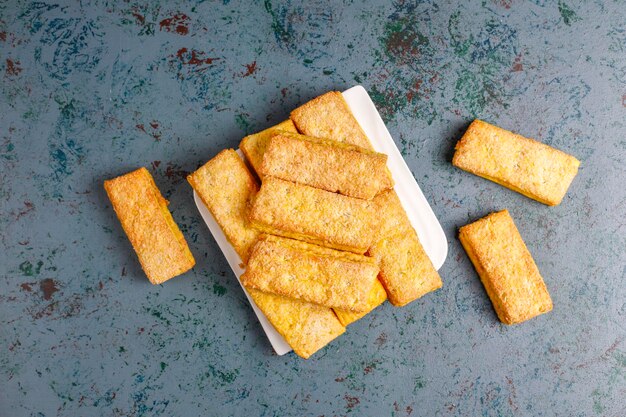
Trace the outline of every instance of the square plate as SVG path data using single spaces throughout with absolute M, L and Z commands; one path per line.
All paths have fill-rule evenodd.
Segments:
M 447 254 L 447 240 L 442 228 L 415 179 L 394 142 L 375 106 L 367 92 L 362 86 L 355 86 L 342 93 L 355 117 L 370 140 L 375 150 L 388 155 L 388 166 L 395 183 L 395 189 L 410 220 L 417 233 L 424 248 L 437 270 L 443 265 Z M 194 200 L 203 219 L 206 223 L 238 280 L 244 271 L 240 266 L 241 260 L 228 241 L 213 217 L 194 190 Z M 241 286 L 259 320 L 273 348 L 278 355 L 283 355 L 292 350 L 284 339 L 273 327 L 262 312 L 257 307 L 243 286 Z M 238 154 L 243 157 L 242 153 L 238 150 Z

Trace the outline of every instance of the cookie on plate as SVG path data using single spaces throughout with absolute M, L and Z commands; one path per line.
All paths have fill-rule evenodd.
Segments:
M 277 134 L 269 140 L 263 159 L 260 172 L 263 176 L 270 175 L 285 180 L 307 185 L 348 196 L 370 200 L 381 191 L 393 188 L 394 183 L 386 166 L 387 160 L 387 155 L 371 151 L 352 145 L 341 144 L 335 141 L 318 139 L 300 135 Z
M 367 149 L 371 149 L 371 145 L 365 133 L 352 113 L 342 94 L 337 91 L 330 91 L 304 104 L 292 111 L 290 117 L 300 132 L 306 135 L 324 138 L 329 138 L 344 143 L 356 145 Z
M 362 254 L 368 249 L 373 242 L 379 221 L 375 211 L 376 206 L 374 202 L 350 197 L 272 177 L 265 177 L 260 190 L 255 198 L 249 214 L 250 221 L 253 226 L 266 233 L 284 236 L 340 250 L 344 250 Z
M 270 138 L 274 135 L 281 132 L 290 132 L 297 133 L 297 129 L 292 121 L 289 119 L 274 126 L 257 133 L 244 137 L 239 146 L 245 157 L 257 175 L 261 178 L 259 171 L 267 144 Z
M 315 303 L 324 306 L 358 312 L 365 312 L 368 307 L 368 297 L 376 279 L 379 269 L 372 258 L 347 252 L 338 251 L 290 239 L 268 235 L 262 235 L 253 247 L 247 267 L 241 279 L 244 286 L 268 292 Z

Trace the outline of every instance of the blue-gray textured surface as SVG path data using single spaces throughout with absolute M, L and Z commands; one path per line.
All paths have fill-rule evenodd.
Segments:
M 301 415 L 425 416 L 626 415 L 626 2 L 527 1 L 511 0 L 472 2 L 338 2 L 138 1 L 52 3 L 7 1 L 0 5 L 0 64 L 2 83 L 0 126 L 0 225 L 2 232 L 0 276 L 0 416 Z M 224 147 L 235 147 L 243 136 L 283 120 L 296 105 L 330 89 L 343 89 L 362 83 L 374 98 L 392 134 L 447 233 L 450 255 L 440 271 L 445 287 L 401 309 L 385 305 L 348 328 L 348 332 L 306 362 L 294 355 L 275 356 L 230 269 L 196 210 L 184 176 Z M 470 120 L 479 117 L 575 154 L 583 163 L 563 203 L 553 209 L 450 166 L 453 147 Z M 556 307 L 551 313 L 511 328 L 500 324 L 476 274 L 456 238 L 458 227 L 501 207 L 510 210 L 545 279 Z M 192 271 L 161 286 L 149 285 L 103 191 L 102 181 L 140 166 L 149 166 L 198 262 Z

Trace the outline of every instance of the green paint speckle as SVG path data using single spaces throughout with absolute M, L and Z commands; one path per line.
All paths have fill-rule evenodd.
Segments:
M 171 324 L 170 320 L 164 317 L 163 316 L 161 312 L 162 311 L 155 310 L 153 309 L 149 312 L 151 312 L 151 315 L 166 323 L 167 325 L 171 325 Z
M 192 347 L 195 349 L 199 349 L 201 350 L 211 345 L 211 342 L 206 338 L 208 337 L 204 337 L 200 340 L 196 340 L 193 344 Z
M 601 401 L 607 395 L 596 389 L 592 392 L 593 404 L 593 411 L 597 414 L 601 414 L 604 412 L 605 408 Z
M 485 91 L 482 82 L 474 72 L 470 71 L 464 71 L 460 73 L 455 85 L 455 93 L 454 102 L 464 105 L 470 113 L 474 117 L 480 114 L 487 104 L 487 100 L 485 96 Z
M 574 22 L 581 20 L 581 18 L 565 3 L 561 1 L 558 2 L 558 7 L 560 14 L 563 19 L 564 23 L 569 26 Z
M 399 92 L 392 90 L 385 90 L 385 92 L 379 90 L 376 86 L 372 86 L 370 93 L 370 96 L 379 110 L 384 121 L 387 122 L 391 120 L 397 112 L 402 110 L 407 106 L 407 102 Z
M 126 350 L 124 346 L 120 346 L 118 350 L 119 353 L 123 353 L 127 351 Z
M 0 157 L 1 157 L 7 160 L 15 160 L 15 154 L 14 152 L 15 148 L 14 144 L 9 141 L 10 142 L 5 142 L 3 146 L 5 148 L 1 150 L 0 151 Z
M 239 372 L 238 368 L 231 371 L 222 371 L 215 369 L 215 367 L 211 365 L 208 365 L 208 372 L 204 375 L 219 379 L 223 383 L 231 384 L 238 376 Z
M 227 293 L 227 289 L 221 285 L 216 283 L 213 286 L 213 293 L 219 296 L 222 296 L 226 294 Z
M 448 29 L 451 39 L 451 43 L 461 68 L 456 70 L 457 78 L 454 84 L 455 93 L 452 101 L 473 116 L 480 116 L 485 109 L 492 109 L 494 104 L 505 108 L 509 107 L 505 98 L 523 93 L 527 87 L 514 82 L 502 74 L 508 74 L 520 55 L 517 33 L 512 27 L 500 21 L 488 20 L 478 33 L 469 33 L 461 14 L 457 12 L 452 15 L 448 22 Z
M 252 129 L 252 127 L 250 121 L 248 120 L 246 115 L 243 114 L 239 114 L 235 116 L 235 122 L 240 129 L 247 135 L 247 134 L 251 133 Z
M 291 35 L 287 29 L 281 24 L 279 12 L 274 9 L 270 0 L 265 0 L 264 5 L 266 10 L 272 18 L 272 22 L 271 27 L 278 42 L 288 43 L 291 39 Z
M 418 375 L 415 379 L 413 392 L 415 393 L 419 390 L 424 388 L 426 386 L 426 382 L 424 381 L 423 377 L 419 376 Z
M 408 151 L 410 144 L 404 137 L 401 137 L 400 139 L 402 147 L 401 152 L 401 153 L 403 156 L 407 156 L 409 155 L 409 151 Z
M 458 30 L 460 22 L 460 10 L 452 14 L 448 22 L 448 32 L 451 36 L 453 40 L 454 52 L 459 57 L 463 57 L 467 55 L 470 48 L 474 42 L 474 38 L 471 33 L 468 38 L 464 40 L 460 39 L 460 36 L 458 36 Z
M 50 166 L 54 171 L 56 179 L 60 181 L 71 175 L 73 172 L 73 165 L 81 163 L 85 156 L 85 153 L 83 147 L 78 141 L 71 138 L 66 138 L 65 141 L 53 144 L 49 144 L 50 154 Z
M 160 362 L 160 365 L 161 371 L 164 371 L 165 369 L 168 365 L 168 364 L 164 362 Z
M 74 119 L 77 113 L 76 107 L 75 105 L 75 101 L 72 99 L 68 101 L 63 100 L 61 97 L 55 96 L 54 99 L 57 104 L 58 104 L 61 116 L 65 121 L 69 122 Z
M 19 265 L 19 268 L 25 276 L 32 276 L 37 275 L 39 274 L 42 267 L 43 263 L 42 261 L 38 261 L 36 265 L 37 266 L 33 266 L 31 262 L 27 261 L 25 261 Z

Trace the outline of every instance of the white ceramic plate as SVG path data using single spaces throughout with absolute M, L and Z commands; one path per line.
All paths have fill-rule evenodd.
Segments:
M 441 226 L 407 165 L 399 151 L 367 92 L 362 86 L 356 86 L 342 93 L 352 112 L 370 140 L 375 150 L 388 155 L 388 166 L 395 182 L 395 189 L 413 225 L 426 252 L 437 270 L 443 265 L 447 254 L 447 240 Z M 240 266 L 241 260 L 224 235 L 221 229 L 198 195 L 194 191 L 194 199 L 199 211 L 223 253 L 238 280 L 244 271 Z M 276 353 L 281 356 L 291 351 L 290 347 L 279 333 L 274 329 L 265 316 L 258 308 L 242 286 L 247 297 Z M 238 151 L 239 155 L 243 157 L 242 153 Z

